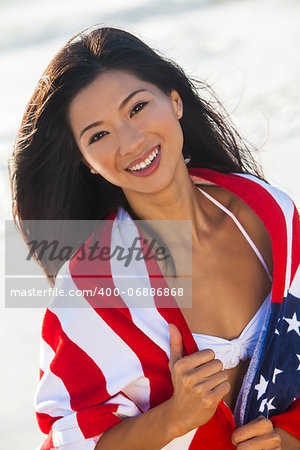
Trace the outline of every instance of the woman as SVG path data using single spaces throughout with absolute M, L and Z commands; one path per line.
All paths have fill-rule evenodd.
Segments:
M 137 38 L 120 29 L 100 28 L 76 36 L 54 57 L 40 81 L 26 110 L 14 151 L 10 171 L 14 204 L 14 217 L 20 219 L 20 230 L 29 243 L 32 231 L 21 223 L 26 219 L 110 219 L 102 231 L 91 236 L 84 244 L 87 248 L 97 236 L 101 245 L 119 244 L 128 249 L 135 219 L 167 221 L 191 220 L 192 250 L 192 307 L 179 307 L 173 296 L 168 294 L 159 302 L 158 289 L 168 287 L 162 275 L 163 265 L 152 259 L 130 265 L 125 275 L 138 274 L 144 288 L 153 288 L 147 308 L 132 308 L 125 293 L 113 288 L 124 286 L 118 277 L 119 261 L 100 260 L 84 261 L 75 255 L 61 267 L 55 286 L 67 289 L 112 288 L 113 296 L 97 292 L 99 304 L 83 294 L 76 299 L 78 308 L 62 308 L 62 299 L 57 297 L 46 311 L 42 327 L 40 381 L 34 402 L 40 429 L 48 436 L 41 448 L 86 449 L 155 449 L 159 448 L 194 449 L 267 448 L 300 449 L 300 437 L 297 421 L 300 417 L 298 363 L 296 351 L 299 346 L 299 301 L 299 217 L 292 199 L 267 183 L 249 151 L 222 116 L 200 97 L 195 87 L 176 64 L 160 56 Z M 175 248 L 166 233 L 160 233 L 174 257 Z M 109 273 L 100 280 L 79 275 Z M 177 241 L 185 240 L 182 232 Z

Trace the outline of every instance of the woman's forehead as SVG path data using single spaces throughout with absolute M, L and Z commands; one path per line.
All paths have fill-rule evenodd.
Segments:
M 94 96 L 95 92 L 99 95 L 104 98 L 108 97 L 112 100 L 126 94 L 131 90 L 146 88 L 153 90 L 157 89 L 155 86 L 145 81 L 140 79 L 133 74 L 127 72 L 114 70 L 114 71 L 105 72 L 99 75 L 87 86 L 80 91 L 73 100 L 81 101 L 85 100 L 87 97 Z
M 95 110 L 98 110 L 100 104 L 105 112 L 105 109 L 117 109 L 128 95 L 136 91 L 143 90 L 151 94 L 157 94 L 159 91 L 156 86 L 141 79 L 130 73 L 119 71 L 108 71 L 110 72 L 105 72 L 96 77 L 90 84 L 79 91 L 70 103 L 69 112 L 69 118 L 73 127 L 80 126 L 83 118 L 94 115 Z

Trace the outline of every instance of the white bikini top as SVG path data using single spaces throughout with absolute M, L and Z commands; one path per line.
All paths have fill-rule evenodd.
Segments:
M 229 369 L 237 366 L 240 360 L 245 360 L 252 356 L 257 342 L 271 297 L 271 292 L 270 292 L 259 309 L 251 320 L 244 329 L 238 338 L 231 340 L 227 340 L 219 337 L 196 333 L 192 333 L 199 350 L 210 348 L 214 350 L 216 359 L 220 359 L 223 364 L 223 369 Z M 261 254 L 250 237 L 232 212 L 230 211 L 217 200 L 197 186 L 200 191 L 209 199 L 229 215 L 231 216 L 261 261 L 268 275 L 271 282 L 273 281 L 272 277 L 264 260 Z

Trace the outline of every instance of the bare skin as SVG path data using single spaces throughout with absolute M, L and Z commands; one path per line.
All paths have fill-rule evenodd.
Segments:
M 271 421 L 263 416 L 260 416 L 243 426 L 236 429 L 232 435 L 232 443 L 236 446 L 237 450 L 291 450 L 300 450 L 300 441 L 288 432 L 279 428 L 274 427 Z
M 193 307 L 181 310 L 192 332 L 209 334 L 231 339 L 237 337 L 256 312 L 271 289 L 270 282 L 261 263 L 232 220 L 200 193 L 191 180 L 182 156 L 183 135 L 179 121 L 184 113 L 184 106 L 178 93 L 174 89 L 168 96 L 155 86 L 125 72 L 113 71 L 99 75 L 90 85 L 80 91 L 71 103 L 68 117 L 75 140 L 82 155 L 82 160 L 94 174 L 98 173 L 111 183 L 121 187 L 131 207 L 140 218 L 152 220 L 177 220 L 190 219 L 192 223 L 193 269 Z M 96 448 L 141 448 L 140 443 L 145 442 L 144 448 L 160 448 L 175 437 L 173 424 L 168 422 L 168 417 L 174 417 L 174 405 L 181 406 L 172 399 L 137 417 L 124 420 L 104 433 Z M 248 362 L 238 364 L 237 368 L 221 373 L 220 361 L 214 360 L 210 349 L 210 357 L 200 352 L 188 356 L 190 362 L 200 357 L 201 361 L 197 378 L 203 381 L 203 377 L 211 377 L 210 381 L 204 380 L 205 390 L 199 393 L 203 404 L 210 405 L 208 414 L 202 416 L 198 425 L 210 417 L 222 397 L 233 410 Z M 245 203 L 223 188 L 205 187 L 212 195 L 233 211 L 254 241 L 266 261 L 271 273 L 273 269 L 270 237 L 263 224 L 253 211 Z M 128 171 L 135 161 L 158 145 L 161 152 L 160 164 L 156 171 L 148 177 L 138 178 Z M 177 379 L 175 391 L 181 392 L 180 396 L 190 395 L 183 385 L 183 381 L 178 374 L 174 377 L 172 372 L 172 379 Z M 189 422 L 197 426 L 198 413 Z M 187 414 L 194 412 L 185 401 Z M 171 373 L 178 365 L 170 364 Z M 169 430 L 167 434 L 161 424 L 166 425 Z M 176 359 L 183 361 L 178 351 Z M 246 448 L 272 448 L 255 446 Z M 148 439 L 143 438 L 146 429 Z M 210 394 L 216 388 L 215 395 Z
M 201 193 L 200 193 L 204 215 L 211 221 L 211 230 L 200 233 L 198 237 L 199 243 L 193 245 L 192 258 L 192 302 L 191 307 L 179 307 L 192 333 L 212 335 L 230 340 L 238 337 L 259 308 L 271 290 L 272 285 L 266 272 L 254 251 L 230 216 L 224 212 Z M 201 185 L 200 188 L 216 199 L 234 214 L 252 239 L 264 258 L 271 274 L 273 270 L 272 245 L 270 236 L 261 220 L 247 204 L 234 194 L 219 186 Z M 239 363 L 237 367 L 230 369 L 225 369 L 232 389 L 224 396 L 224 400 L 233 412 L 238 394 L 249 365 L 250 359 Z M 176 263 L 181 257 L 175 256 Z M 164 263 L 160 263 L 162 272 Z M 174 251 L 170 248 L 172 255 Z
M 257 256 L 230 216 L 224 212 L 205 197 L 207 213 L 215 216 L 215 226 L 210 234 L 206 234 L 198 248 L 193 248 L 193 308 L 180 308 L 189 327 L 192 332 L 217 336 L 230 340 L 238 337 L 259 308 L 270 291 L 272 286 L 266 272 Z M 233 194 L 229 195 L 222 187 L 206 186 L 200 186 L 203 190 L 211 195 L 233 212 L 250 236 L 264 258 L 271 274 L 273 270 L 273 265 L 271 239 L 263 223 L 249 206 L 243 201 Z M 226 370 L 231 387 L 230 391 L 223 399 L 233 411 L 238 393 L 249 364 L 249 360 L 240 363 L 236 368 Z

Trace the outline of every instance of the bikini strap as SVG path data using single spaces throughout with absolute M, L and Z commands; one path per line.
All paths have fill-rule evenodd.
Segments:
M 253 249 L 257 255 L 266 271 L 271 282 L 273 282 L 273 279 L 265 262 L 261 254 L 252 240 L 238 220 L 234 214 L 217 200 L 209 194 L 197 186 L 198 189 L 209 199 L 218 206 L 233 219 L 236 224 Z

